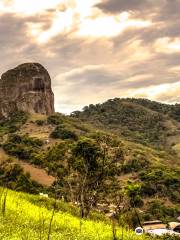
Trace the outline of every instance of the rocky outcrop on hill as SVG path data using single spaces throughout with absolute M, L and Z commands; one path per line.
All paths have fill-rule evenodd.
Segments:
M 0 118 L 7 117 L 12 113 L 16 111 L 23 111 L 31 113 L 37 113 L 44 114 L 48 115 L 54 113 L 54 95 L 51 88 L 51 80 L 48 72 L 41 64 L 37 63 L 26 63 L 8 71 L 1 76 L 0 83 Z

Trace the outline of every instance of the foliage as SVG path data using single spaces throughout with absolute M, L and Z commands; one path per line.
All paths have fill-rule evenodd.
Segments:
M 63 142 L 56 144 L 48 149 L 46 153 L 44 155 L 44 165 L 48 167 L 49 174 L 50 173 L 56 173 L 57 176 L 61 176 L 61 177 L 67 174 L 67 170 L 66 170 L 64 165 L 62 164 L 65 164 L 65 160 L 68 158 L 68 154 L 69 144 L 64 141 Z
M 167 196 L 172 199 L 171 200 L 175 202 L 179 202 L 180 198 L 180 177 L 179 179 L 180 174 L 180 170 L 179 168 L 173 169 L 162 166 L 158 166 L 157 168 L 152 168 L 147 171 L 141 171 L 139 175 L 141 180 L 143 181 L 142 190 L 143 194 L 151 196 L 157 193 L 162 196 Z
M 50 115 L 47 120 L 48 124 L 58 125 L 63 123 L 63 116 L 62 115 L 57 113 L 57 114 Z
M 69 129 L 68 129 L 62 125 L 58 125 L 51 134 L 50 137 L 52 138 L 59 139 L 57 138 L 62 139 L 68 139 L 77 140 L 78 138 L 79 137 L 75 134 L 77 133 L 75 133 Z
M 36 120 L 35 122 L 38 126 L 42 126 L 46 124 L 46 121 L 44 120 Z
M 0 166 L 0 185 L 3 186 L 19 191 L 22 191 L 32 193 L 37 193 L 43 188 L 39 184 L 32 180 L 31 179 L 29 174 L 28 173 L 26 174 L 23 173 L 23 169 L 18 164 L 10 163 L 12 161 L 10 160 L 3 163 Z M 9 165 L 8 163 L 9 161 Z
M 27 160 L 33 163 L 33 158 L 35 161 L 35 156 L 38 152 L 38 151 L 43 144 L 43 142 L 39 139 L 30 137 L 26 135 L 21 136 L 16 134 L 12 134 L 14 135 L 10 135 L 9 139 L 3 144 L 3 147 L 6 152 L 11 155 L 17 157 L 21 159 Z
M 145 157 L 133 157 L 133 158 L 124 163 L 122 167 L 122 171 L 125 173 L 136 172 L 140 171 L 142 169 L 148 169 L 150 166 L 150 161 Z
M 85 107 L 82 112 L 79 111 L 73 112 L 71 116 L 82 120 L 85 122 L 89 122 L 98 127 L 109 130 L 119 135 L 122 135 L 128 139 L 136 141 L 140 143 L 148 145 L 152 145 L 157 148 L 161 148 L 165 146 L 166 142 L 165 140 L 168 134 L 173 134 L 171 128 L 165 123 L 172 118 L 178 120 L 179 118 L 179 105 L 168 105 L 155 102 L 143 99 L 124 99 L 114 98 L 116 99 L 111 99 L 104 103 L 95 105 L 91 104 Z M 178 130 L 176 128 L 176 133 Z
M 89 213 L 90 209 L 96 204 L 96 200 L 102 184 L 106 176 L 104 173 L 105 163 L 105 159 L 104 159 L 100 148 L 96 142 L 91 139 L 85 138 L 78 141 L 72 148 L 72 156 L 69 160 L 69 165 L 73 168 L 76 173 L 78 177 L 78 187 L 76 187 L 76 200 L 80 203 L 81 213 L 81 217 L 86 217 Z
M 157 199 L 149 201 L 147 207 L 146 212 L 143 217 L 145 218 L 143 219 L 150 221 L 148 220 L 158 219 L 164 222 L 172 221 L 178 217 L 180 213 L 180 210 L 178 210 L 178 207 L 171 207 L 173 206 L 166 207 L 160 199 Z
M 17 127 L 20 131 L 16 134 L 9 134 L 9 127 L 10 122 L 6 121 L 0 130 L 3 136 L 1 145 L 6 153 L 33 164 L 37 165 L 58 179 L 52 188 L 48 189 L 49 194 L 53 194 L 56 188 L 57 198 L 63 197 L 66 201 L 75 202 L 79 205 L 89 203 L 84 207 L 88 209 L 96 208 L 98 203 L 116 204 L 116 199 L 123 188 L 130 188 L 128 180 L 132 180 L 132 185 L 140 184 L 141 188 L 132 201 L 131 196 L 124 195 L 125 200 L 129 196 L 129 201 L 122 204 L 123 208 L 127 204 L 128 208 L 135 208 L 140 207 L 141 211 L 147 210 L 147 203 L 154 198 L 162 198 L 165 203 L 165 209 L 167 203 L 172 204 L 173 211 L 163 211 L 164 216 L 174 218 L 172 212 L 176 210 L 180 197 L 179 188 L 179 179 L 180 173 L 178 169 L 179 159 L 171 149 L 172 141 L 176 144 L 178 140 L 178 110 L 179 105 L 167 105 L 141 99 L 114 99 L 98 105 L 91 105 L 87 107 L 81 112 L 77 112 L 68 117 L 58 113 L 48 117 L 48 120 L 40 120 L 35 116 L 34 120 L 30 119 L 24 127 L 20 117 L 15 120 Z M 137 216 L 133 211 L 126 209 L 133 227 L 137 221 Z M 150 210 L 142 217 L 153 220 L 153 215 Z M 7 177 L 7 181 L 10 182 L 10 187 L 13 188 L 11 179 Z M 26 184 L 18 180 L 23 189 Z M 29 136 L 35 136 L 42 137 L 43 141 L 36 138 Z M 47 140 L 49 135 L 56 138 Z M 133 191 L 137 190 L 131 185 Z M 55 130 L 50 134 L 51 129 Z M 21 172 L 16 171 L 20 176 Z M 29 135 L 23 134 L 29 132 Z
M 20 129 L 21 126 L 26 123 L 26 122 L 28 118 L 28 114 L 21 111 L 14 113 L 10 115 L 8 119 L 2 119 L 0 122 L 0 135 L 2 135 L 8 133 L 13 133 Z
M 134 183 L 129 181 L 126 187 L 125 186 L 125 190 L 130 202 L 130 204 L 133 208 L 138 207 L 142 207 L 143 203 L 143 200 L 141 198 L 141 185 L 138 183 Z

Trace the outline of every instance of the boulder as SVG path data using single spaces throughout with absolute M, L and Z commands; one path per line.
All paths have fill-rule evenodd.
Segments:
M 27 63 L 20 65 L 15 68 L 8 71 L 1 76 L 0 83 L 0 118 L 7 117 L 12 113 L 16 111 L 22 111 L 30 113 L 36 113 L 48 115 L 54 113 L 54 95 L 52 91 L 51 84 L 51 79 L 48 72 L 41 64 L 37 63 Z

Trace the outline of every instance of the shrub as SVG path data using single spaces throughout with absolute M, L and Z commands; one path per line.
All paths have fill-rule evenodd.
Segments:
M 144 169 L 148 167 L 149 167 L 150 163 L 145 157 L 140 157 L 142 158 L 133 158 L 126 163 L 122 166 L 122 170 L 124 173 L 137 172 L 142 169 Z
M 162 221 L 166 222 L 171 221 L 178 217 L 180 213 L 180 210 L 179 212 L 178 207 L 166 207 L 163 202 L 157 199 L 158 200 L 154 200 L 150 201 L 147 205 L 148 207 L 146 210 L 146 214 L 149 214 L 150 219 L 152 220 L 156 218 L 156 219 L 160 219 Z
M 56 114 L 49 116 L 47 120 L 48 124 L 58 125 L 63 123 L 63 118 L 61 114 Z
M 52 133 L 51 133 L 50 137 L 52 138 L 59 139 L 57 138 L 65 140 L 66 139 L 78 140 L 78 136 L 72 131 L 68 129 L 63 127 L 64 126 L 59 125 L 59 127 L 58 125 Z
M 38 193 L 42 187 L 41 185 L 40 185 L 36 182 L 32 180 L 31 181 L 30 174 L 28 173 L 24 173 L 22 168 L 21 166 L 17 164 L 12 164 L 5 163 L 0 165 L 0 173 L 1 177 L 0 180 L 0 185 L 12 189 L 19 191 L 23 191 L 31 193 Z
M 45 125 L 46 121 L 42 120 L 36 120 L 35 122 L 38 126 L 42 126 Z
M 179 168 L 173 169 L 161 166 L 156 167 L 151 169 L 148 169 L 148 171 L 140 171 L 139 176 L 142 182 L 143 182 L 142 187 L 142 194 L 150 196 L 155 194 L 157 193 L 162 195 L 160 196 L 168 196 L 171 200 L 179 202 L 180 198 L 180 181 L 179 177 L 180 173 Z
M 32 138 L 26 135 L 22 136 L 14 134 L 15 135 L 11 135 L 7 141 L 3 146 L 4 150 L 9 154 L 13 156 L 15 156 L 21 159 L 25 159 L 31 161 L 32 163 L 34 158 L 35 160 L 35 154 L 38 153 L 39 150 L 43 143 L 42 141 L 36 138 Z
M 20 129 L 21 126 L 26 122 L 28 118 L 28 114 L 24 112 L 20 111 L 19 111 L 17 112 L 16 112 L 10 115 L 11 116 L 7 119 L 4 119 L 0 121 L 0 134 L 11 133 L 13 133 Z

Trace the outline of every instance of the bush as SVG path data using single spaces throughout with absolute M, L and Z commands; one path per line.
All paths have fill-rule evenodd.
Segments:
M 180 199 L 180 177 L 179 179 L 180 172 L 179 168 L 173 169 L 161 166 L 156 167 L 151 169 L 148 169 L 148 171 L 140 171 L 139 176 L 142 182 L 143 182 L 142 187 L 142 193 L 149 196 L 153 195 L 157 193 L 161 195 L 166 197 L 167 196 L 172 200 L 178 202 Z
M 36 120 L 35 122 L 38 126 L 42 126 L 45 125 L 46 121 L 42 120 Z
M 50 137 L 52 138 L 59 139 L 63 139 L 63 140 L 67 139 L 78 140 L 78 136 L 72 131 L 68 129 L 63 127 L 64 126 L 59 125 L 59 127 L 58 125 L 52 133 L 51 133 Z
M 140 157 L 142 158 L 133 158 L 126 163 L 122 166 L 122 170 L 124 173 L 137 172 L 141 170 L 142 169 L 147 169 L 145 168 L 149 167 L 150 163 L 145 157 Z
M 44 142 L 36 138 L 32 138 L 26 135 L 22 136 L 14 134 L 15 135 L 11 135 L 5 144 L 3 145 L 3 149 L 9 154 L 13 156 L 15 156 L 21 159 L 25 159 L 31 161 L 32 163 L 34 158 L 35 160 L 35 154 L 38 153 L 38 152 L 43 143 Z
M 180 213 L 180 211 L 175 207 L 166 207 L 163 203 L 162 201 L 158 200 L 153 200 L 147 204 L 148 207 L 146 211 L 146 214 L 149 214 L 151 216 L 151 220 L 155 219 L 159 219 L 159 220 L 167 222 L 167 221 L 171 221 L 178 217 Z
M 8 161 L 7 163 L 1 164 L 0 167 L 0 174 L 1 176 L 0 181 L 0 185 L 14 190 L 20 191 L 24 191 L 30 193 L 38 193 L 42 188 L 43 187 L 36 182 L 32 180 L 31 181 L 30 174 L 28 173 L 24 173 L 22 168 L 20 165 L 11 163 L 12 164 L 8 164 Z
M 20 111 L 17 112 L 12 114 L 11 114 L 9 118 L 8 119 L 4 119 L 0 121 L 0 134 L 11 133 L 13 133 L 20 129 L 21 126 L 26 123 L 26 122 L 28 118 L 28 114 L 24 112 Z
M 63 118 L 61 114 L 56 114 L 49 116 L 47 120 L 48 124 L 58 125 L 63 123 Z

